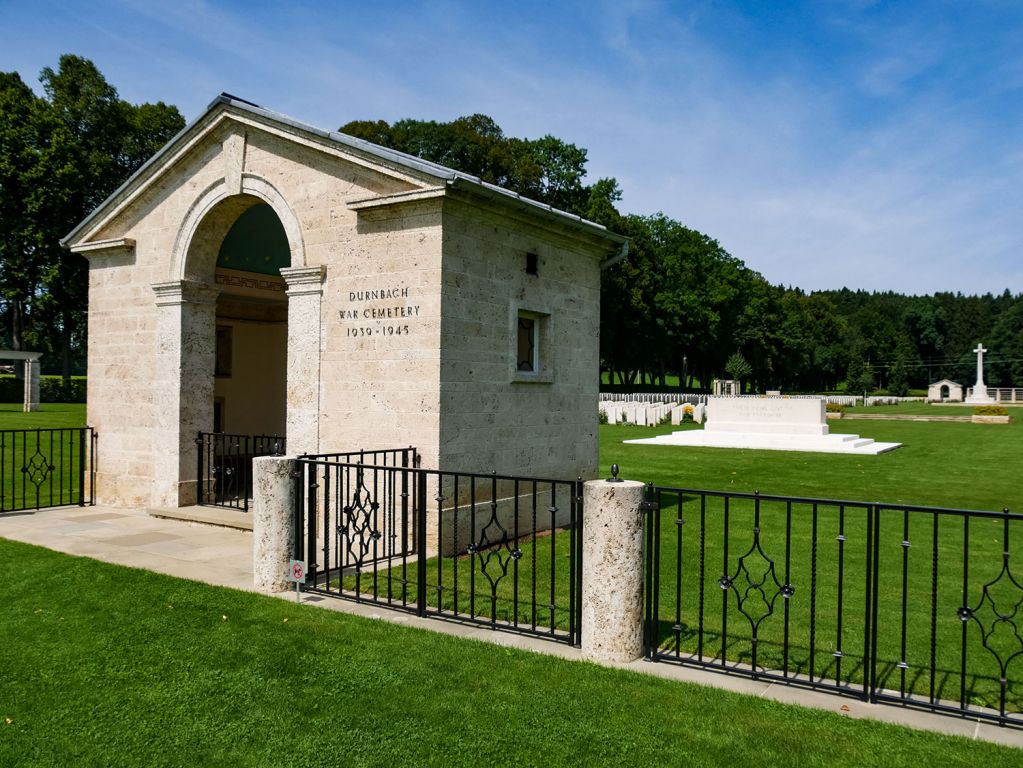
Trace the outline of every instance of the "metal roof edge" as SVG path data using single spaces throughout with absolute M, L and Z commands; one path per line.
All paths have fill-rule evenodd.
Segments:
M 504 197 L 575 224 L 586 230 L 620 243 L 628 239 L 609 231 L 604 226 L 490 183 L 479 178 L 414 156 L 335 131 L 327 131 L 310 125 L 228 93 L 222 92 L 209 103 L 205 111 L 183 128 L 115 190 L 59 242 L 65 248 L 106 210 L 111 202 L 134 185 L 179 144 L 181 140 L 220 109 L 232 108 L 336 143 L 431 177 L 453 184 L 463 182 L 494 196 Z
M 620 245 L 628 242 L 629 238 L 611 231 L 607 227 L 575 214 L 570 213 L 496 185 L 481 181 L 473 177 L 464 178 L 460 175 L 449 183 L 453 187 L 459 187 L 458 181 L 468 181 L 473 191 L 494 199 L 502 199 L 517 203 L 521 207 L 577 228 Z

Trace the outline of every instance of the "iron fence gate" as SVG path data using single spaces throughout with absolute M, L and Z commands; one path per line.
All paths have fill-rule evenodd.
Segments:
M 285 454 L 286 442 L 284 437 L 273 435 L 248 435 L 200 432 L 195 441 L 197 448 L 197 472 L 198 484 L 197 503 L 202 506 L 213 506 L 237 509 L 248 512 L 252 491 L 252 458 L 264 456 L 280 456 Z
M 95 504 L 95 454 L 97 435 L 91 427 L 75 428 L 10 430 L 0 430 L 0 514 L 54 506 L 75 505 L 83 506 Z
M 1023 522 L 1023 515 L 992 512 L 648 486 L 646 506 L 646 641 L 647 658 L 855 696 L 862 699 L 1023 726 L 1023 569 L 1011 570 L 1012 534 Z
M 418 615 L 488 626 L 493 629 L 536 635 L 577 646 L 579 639 L 579 600 L 581 585 L 582 482 L 421 469 L 414 449 L 299 458 L 297 467 L 296 558 L 306 560 L 307 591 L 414 612 Z

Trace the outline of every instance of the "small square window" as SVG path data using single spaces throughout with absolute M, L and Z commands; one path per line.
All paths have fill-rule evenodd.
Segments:
M 540 311 L 513 308 L 510 319 L 511 345 L 511 380 L 523 383 L 553 383 L 553 362 L 551 346 L 552 330 L 550 314 Z
M 537 318 L 520 315 L 518 319 L 517 342 L 517 371 L 524 373 L 537 373 L 539 368 L 538 351 L 539 343 Z

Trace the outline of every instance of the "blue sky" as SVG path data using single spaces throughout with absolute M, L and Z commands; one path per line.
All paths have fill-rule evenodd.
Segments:
M 39 70 L 67 51 L 91 58 L 126 100 L 173 102 L 190 121 L 222 90 L 320 127 L 333 129 L 352 119 L 449 119 L 478 112 L 491 115 L 508 135 L 536 137 L 549 133 L 588 149 L 590 177 L 615 176 L 624 190 L 623 211 L 644 214 L 660 211 L 710 235 L 770 281 L 812 289 L 842 287 L 922 293 L 1023 291 L 1023 3 L 976 0 L 957 2 L 657 2 L 645 0 L 562 2 L 249 2 L 106 0 L 83 2 L 0 0 L 0 70 L 16 70 L 35 87 Z

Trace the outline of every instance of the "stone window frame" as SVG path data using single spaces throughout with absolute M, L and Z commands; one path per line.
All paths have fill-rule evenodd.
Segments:
M 529 304 L 519 304 L 513 303 L 509 315 L 509 365 L 511 381 L 515 383 L 550 384 L 554 382 L 554 365 L 552 344 L 553 332 L 553 321 L 552 314 L 548 308 Z M 518 370 L 519 322 L 520 318 L 527 318 L 534 321 L 534 356 L 536 371 L 522 371 Z

